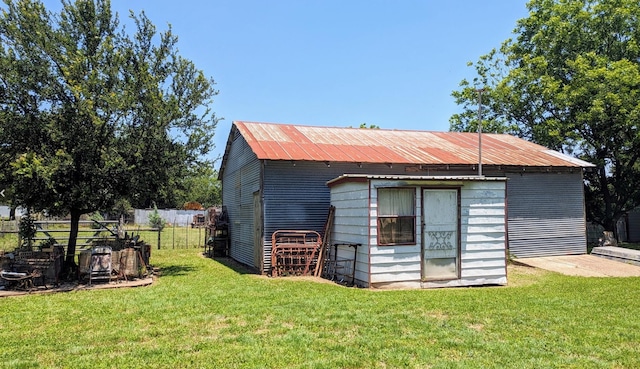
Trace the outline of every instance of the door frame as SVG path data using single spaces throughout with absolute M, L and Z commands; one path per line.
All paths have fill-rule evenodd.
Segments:
M 420 222 L 421 226 L 420 245 L 420 277 L 422 282 L 442 281 L 457 280 L 461 279 L 461 197 L 461 186 L 427 186 L 423 187 L 420 187 L 420 199 L 421 203 Z M 456 230 L 457 234 L 456 241 L 456 277 L 452 278 L 440 278 L 432 279 L 424 277 L 425 273 L 425 264 L 424 255 L 426 242 L 425 241 L 425 227 L 426 229 L 425 215 L 426 211 L 425 206 L 425 200 L 424 196 L 425 190 L 456 190 L 456 203 L 457 219 Z

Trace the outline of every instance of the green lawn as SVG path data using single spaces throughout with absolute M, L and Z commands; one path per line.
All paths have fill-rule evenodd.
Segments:
M 429 290 L 379 291 L 351 288 L 297 278 L 269 278 L 248 273 L 223 261 L 204 258 L 196 248 L 152 250 L 152 262 L 163 273 L 152 286 L 130 289 L 97 290 L 26 296 L 0 299 L 0 368 L 373 368 L 640 368 L 640 278 L 589 278 L 569 277 L 522 267 L 509 267 L 509 287 L 466 288 Z
M 203 246 L 205 242 L 205 228 L 175 227 L 167 227 L 161 232 L 160 243 L 161 248 L 165 249 L 188 248 L 195 248 Z M 158 235 L 156 231 L 145 231 L 140 229 L 149 229 L 149 226 L 127 226 L 127 232 L 132 235 L 140 235 L 142 240 L 152 245 L 152 249 L 156 250 L 158 243 Z M 11 251 L 15 249 L 18 245 L 18 235 L 14 233 L 0 233 L 0 250 Z M 68 237 L 68 233 L 55 233 L 54 236 L 61 242 L 66 244 Z M 81 227 L 81 233 L 86 236 L 90 235 L 96 230 L 86 227 Z M 102 231 L 105 236 L 109 235 L 107 231 Z M 42 241 L 35 241 L 36 246 Z M 43 236 L 41 232 L 37 236 Z

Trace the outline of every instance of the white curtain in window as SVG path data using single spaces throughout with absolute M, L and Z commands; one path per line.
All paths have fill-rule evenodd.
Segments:
M 415 215 L 414 194 L 414 189 L 378 189 L 378 216 L 411 216 Z

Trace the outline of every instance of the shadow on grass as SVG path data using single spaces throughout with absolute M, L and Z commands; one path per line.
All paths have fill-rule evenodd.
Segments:
M 192 273 L 198 269 L 192 266 L 171 265 L 166 267 L 159 268 L 159 275 L 163 277 L 170 276 L 181 276 L 186 275 Z
M 258 274 L 257 270 L 246 265 L 240 263 L 236 261 L 229 257 L 213 257 L 212 259 L 218 262 L 224 266 L 232 270 L 238 274 L 244 275 L 245 274 Z

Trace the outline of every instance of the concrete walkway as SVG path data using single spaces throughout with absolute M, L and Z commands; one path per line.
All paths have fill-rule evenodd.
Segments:
M 589 277 L 640 277 L 640 266 L 612 260 L 596 256 L 584 254 L 580 255 L 553 256 L 529 258 L 514 259 L 514 263 L 552 271 L 567 275 Z

